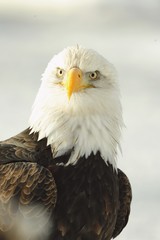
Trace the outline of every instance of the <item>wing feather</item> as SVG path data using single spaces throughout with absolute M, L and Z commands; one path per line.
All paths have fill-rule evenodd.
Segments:
M 115 229 L 113 234 L 113 238 L 120 234 L 120 233 L 126 225 L 127 224 L 130 212 L 130 208 L 132 197 L 132 193 L 131 186 L 129 180 L 125 174 L 119 169 L 118 170 L 119 188 L 119 202 L 120 204 L 117 219 Z
M 38 133 L 34 133 L 30 134 L 30 132 L 29 128 L 22 132 L 17 135 L 6 140 L 0 142 L 0 164 L 20 161 L 37 162 L 42 163 L 40 162 L 45 160 L 44 159 L 51 157 L 51 153 L 49 156 L 50 150 L 50 146 L 47 146 L 47 142 L 46 139 L 45 139 L 38 141 Z
M 43 216 L 44 212 L 48 212 L 47 213 L 48 220 L 53 211 L 56 202 L 57 194 L 56 185 L 53 177 L 50 171 L 42 166 L 36 163 L 26 162 L 18 162 L 14 163 L 11 163 L 0 165 L 0 223 L 0 227 L 1 231 L 5 231 L 10 229 L 14 224 L 16 218 L 20 215 L 24 217 L 29 216 L 33 217 L 35 214 L 39 217 Z M 38 211 L 35 210 L 38 209 Z

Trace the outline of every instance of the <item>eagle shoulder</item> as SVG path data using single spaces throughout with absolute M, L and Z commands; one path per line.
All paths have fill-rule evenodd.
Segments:
M 44 162 L 45 167 L 48 162 L 46 161 L 45 163 L 45 159 L 50 160 L 51 160 L 52 156 L 50 146 L 47 146 L 47 142 L 46 138 L 42 139 L 43 140 L 38 141 L 38 133 L 34 133 L 30 134 L 30 130 L 28 127 L 27 129 L 20 133 L 15 136 L 8 139 L 0 142 L 0 164 L 2 164 L 12 162 L 22 161 L 33 162 L 38 162 L 42 166 Z

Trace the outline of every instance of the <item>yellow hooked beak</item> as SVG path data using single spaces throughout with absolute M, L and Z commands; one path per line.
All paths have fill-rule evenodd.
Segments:
M 82 89 L 90 87 L 90 85 L 84 82 L 83 78 L 83 74 L 82 72 L 79 68 L 76 67 L 72 68 L 68 71 L 67 78 L 64 84 L 65 87 L 67 91 L 68 98 L 69 100 L 73 92 L 74 93 L 80 91 Z

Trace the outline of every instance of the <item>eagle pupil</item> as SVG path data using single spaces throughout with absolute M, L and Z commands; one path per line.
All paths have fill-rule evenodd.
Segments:
M 91 75 L 93 79 L 95 77 L 95 73 L 93 73 Z
M 97 73 L 96 72 L 92 72 L 91 74 L 90 72 L 90 78 L 92 79 L 96 79 L 97 77 Z

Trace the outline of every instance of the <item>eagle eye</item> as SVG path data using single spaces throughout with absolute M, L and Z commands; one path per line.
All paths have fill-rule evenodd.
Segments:
M 57 73 L 56 74 L 58 78 L 64 77 L 63 76 L 65 71 L 61 68 L 57 68 Z
M 97 80 L 99 77 L 99 72 L 97 71 L 93 71 L 95 72 L 90 72 L 89 74 L 89 78 L 92 80 Z

